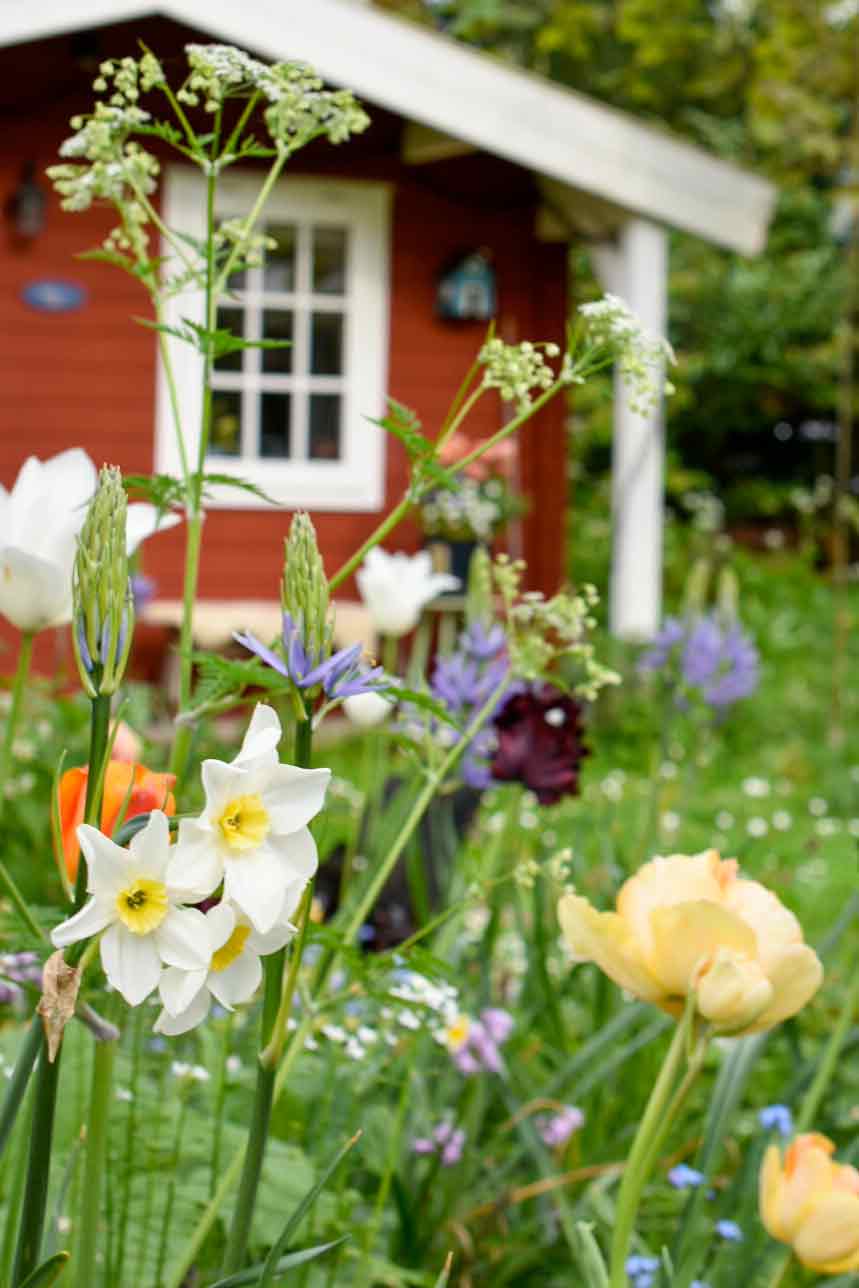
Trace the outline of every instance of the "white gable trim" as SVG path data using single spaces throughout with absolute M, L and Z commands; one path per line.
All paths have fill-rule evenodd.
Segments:
M 160 14 L 274 59 L 291 57 L 311 62 L 327 80 L 352 88 L 363 98 L 576 189 L 598 196 L 635 214 L 694 233 L 711 242 L 751 255 L 762 248 L 776 193 L 772 184 L 616 110 L 538 77 L 505 66 L 446 37 L 348 0 L 206 0 L 165 0 L 149 6 L 127 0 L 44 0 L 36 7 L 31 0 L 0 0 L 0 44 L 13 44 L 83 27 Z

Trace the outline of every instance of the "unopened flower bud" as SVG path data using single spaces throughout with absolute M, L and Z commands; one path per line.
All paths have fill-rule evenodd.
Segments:
M 299 626 L 304 644 L 308 652 L 323 659 L 330 652 L 331 636 L 328 583 L 312 520 L 306 512 L 298 512 L 293 517 L 285 547 L 285 563 L 282 584 L 282 610 Z
M 83 687 L 91 697 L 110 695 L 116 691 L 122 679 L 131 645 L 134 617 L 126 550 L 126 498 L 120 471 L 115 467 L 104 467 L 100 472 L 98 485 L 80 534 L 73 573 L 73 641 Z
M 479 544 L 472 555 L 469 566 L 465 612 L 467 626 L 478 625 L 486 629 L 492 624 L 493 615 L 492 563 L 488 550 Z

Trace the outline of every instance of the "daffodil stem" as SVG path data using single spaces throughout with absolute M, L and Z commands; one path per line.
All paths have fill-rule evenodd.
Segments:
M 39 1263 L 47 1200 L 53 1127 L 62 1047 L 52 1063 L 48 1058 L 46 1045 L 43 1041 L 36 1078 L 33 1116 L 27 1173 L 21 1211 L 21 1219 L 10 1288 L 19 1288 Z
M 25 1096 L 31 1074 L 42 1045 L 42 1024 L 39 1016 L 35 1014 L 18 1053 L 13 1073 L 9 1082 L 0 1112 L 0 1156 L 1 1158 Z
M 96 1283 L 96 1260 L 101 1200 L 107 1152 L 107 1133 L 112 1096 L 113 1072 L 116 1045 L 114 1041 L 95 1042 L 94 1049 L 89 1110 L 86 1131 L 84 1180 L 75 1262 L 76 1282 L 79 1288 L 89 1288 Z
M 626 1288 L 627 1280 L 625 1264 L 642 1192 L 655 1158 L 655 1152 L 679 1106 L 673 1104 L 675 1089 L 686 1054 L 689 1027 L 694 1021 L 694 1011 L 688 1006 L 682 1020 L 678 1023 L 672 1041 L 654 1085 L 626 1164 L 616 1206 L 610 1261 L 610 1288 Z M 678 1089 L 684 1099 L 689 1089 L 685 1079 Z
M 34 638 L 32 633 L 22 634 L 16 670 L 11 689 L 11 702 L 0 752 L 0 818 L 5 808 L 6 796 L 5 791 L 9 775 L 14 739 L 20 714 L 23 695 L 31 666 Z M 42 931 L 30 912 L 25 899 L 4 862 L 0 859 L 0 882 L 16 912 L 29 931 L 38 938 L 42 938 Z
M 240 1184 L 226 1245 L 222 1273 L 228 1276 L 242 1268 L 250 1232 L 263 1163 L 275 1086 L 277 1065 L 304 945 L 313 886 L 308 886 L 301 905 L 299 937 L 291 958 L 289 972 L 285 986 L 286 948 L 282 949 L 263 958 L 264 988 L 260 1041 L 260 1051 L 254 1101 Z M 294 756 L 296 764 L 303 768 L 309 767 L 312 753 L 312 719 L 308 716 L 296 724 Z
M 202 533 L 202 516 L 199 510 L 195 512 L 189 507 L 187 512 L 182 624 L 180 629 L 179 652 L 180 680 L 179 709 L 183 712 L 190 704 L 191 696 L 193 633 L 193 612 L 197 586 Z M 180 782 L 185 772 L 194 731 L 188 724 L 178 724 L 172 751 L 170 768 Z

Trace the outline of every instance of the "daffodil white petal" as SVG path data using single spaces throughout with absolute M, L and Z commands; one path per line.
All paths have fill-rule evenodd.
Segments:
M 208 968 L 210 956 L 209 937 L 204 914 L 199 909 L 170 906 L 161 923 L 151 936 L 164 963 L 186 970 L 195 970 L 203 967 Z
M 228 902 L 222 901 L 214 907 L 208 910 L 205 915 L 209 939 L 210 954 L 216 953 L 230 938 L 236 925 L 236 911 Z
M 132 1007 L 138 1005 L 148 997 L 158 985 L 162 966 L 153 935 L 134 935 L 118 923 L 114 923 L 105 932 L 100 942 L 101 962 L 108 980 Z
M 206 797 L 206 808 L 204 816 L 211 831 L 214 823 L 213 815 L 217 816 L 230 800 L 251 790 L 246 780 L 246 774 L 242 768 L 216 760 L 210 759 L 203 762 L 201 773 L 202 781 Z
M 109 898 L 118 895 L 128 882 L 130 873 L 128 852 L 90 824 L 80 824 L 76 830 L 87 866 L 88 888 L 90 892 L 97 891 L 102 897 Z
M 175 1036 L 185 1033 L 198 1026 L 207 1017 L 211 1004 L 211 997 L 207 988 L 202 988 L 197 994 L 186 1010 L 178 1015 L 171 1015 L 165 1008 L 159 1015 L 154 1027 L 154 1031 L 168 1036 Z
M 262 979 L 262 969 L 259 957 L 253 952 L 246 949 L 233 962 L 222 971 L 209 973 L 207 985 L 210 992 L 223 1006 L 230 1010 L 251 998 L 258 988 Z
M 278 919 L 282 905 L 284 884 L 293 875 L 286 867 L 278 852 L 266 846 L 261 846 L 257 850 L 225 864 L 224 895 L 237 905 L 256 929 L 262 933 L 269 931 Z
M 252 929 L 247 941 L 247 947 L 259 956 L 267 956 L 285 946 L 295 936 L 296 928 L 284 917 L 282 908 L 277 924 L 264 934 Z M 289 911 L 294 911 L 306 882 L 295 883 L 298 888 L 298 895 L 293 906 Z
M 200 901 L 213 893 L 223 878 L 224 866 L 219 850 L 214 843 L 211 830 L 196 820 L 181 820 L 179 825 L 178 842 L 171 850 L 167 870 L 167 883 L 176 899 L 189 902 Z
M 76 913 L 51 931 L 51 940 L 56 948 L 64 948 L 73 943 L 100 933 L 115 918 L 115 911 L 109 902 L 102 899 L 92 898 Z
M 327 768 L 307 769 L 286 765 L 278 765 L 270 777 L 267 791 L 263 793 L 263 800 L 271 821 L 272 831 L 279 834 L 291 833 L 305 827 L 322 808 L 332 772 Z
M 205 988 L 207 973 L 207 968 L 190 971 L 168 966 L 162 973 L 159 982 L 159 993 L 164 1007 L 172 1016 L 178 1016 L 188 1009 L 201 990 Z
M 255 760 L 261 757 L 270 757 L 274 754 L 282 736 L 281 724 L 275 710 L 262 702 L 256 706 L 239 752 L 232 764 L 240 767 L 244 762 Z
M 287 862 L 286 879 L 291 886 L 294 880 L 299 879 L 306 883 L 316 872 L 318 865 L 318 853 L 316 843 L 309 829 L 304 827 L 279 841 L 278 851 L 283 854 Z M 291 915 L 296 905 L 294 904 L 287 915 Z M 283 919 L 283 906 L 282 902 L 280 915 Z M 286 891 L 281 895 L 285 902 Z
M 136 875 L 163 882 L 170 855 L 169 825 L 166 816 L 161 810 L 153 810 L 146 825 L 130 841 L 129 850 Z

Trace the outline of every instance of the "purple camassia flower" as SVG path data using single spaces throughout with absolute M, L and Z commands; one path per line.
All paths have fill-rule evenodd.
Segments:
M 675 667 L 678 683 L 698 693 L 702 700 L 720 714 L 736 702 L 752 694 L 759 684 L 759 655 L 753 642 L 738 623 L 722 624 L 714 614 L 686 619 L 668 618 L 650 647 L 638 661 L 638 670 L 644 672 Z
M 139 573 L 131 576 L 130 580 L 134 611 L 136 616 L 140 615 L 148 604 L 154 599 L 157 589 L 157 583 L 154 579 L 143 574 Z
M 461 1129 L 455 1129 L 448 1120 L 439 1124 L 428 1138 L 415 1138 L 412 1143 L 412 1152 L 422 1155 L 436 1154 L 440 1149 L 440 1164 L 445 1167 L 453 1166 L 460 1161 L 466 1138 L 465 1132 Z
M 589 753 L 582 740 L 582 707 L 577 701 L 546 684 L 532 686 L 508 697 L 494 719 L 497 747 L 491 766 L 492 778 L 501 781 L 518 781 L 535 793 L 540 804 L 554 804 L 564 796 L 578 794 L 581 760 Z
M 466 724 L 475 712 L 483 707 L 504 678 L 509 666 L 505 645 L 505 635 L 502 627 L 496 624 L 487 630 L 479 623 L 474 623 L 460 634 L 457 652 L 437 659 L 430 684 L 432 694 L 441 701 L 452 715 Z M 488 762 L 495 745 L 495 736 L 491 726 L 485 726 L 472 741 L 458 766 L 463 780 L 469 786 L 482 791 L 493 781 Z M 451 730 L 456 741 L 460 737 Z
M 42 965 L 37 953 L 29 950 L 16 953 L 6 953 L 0 954 L 0 974 L 17 984 L 33 984 L 42 989 Z
M 551 1148 L 559 1147 L 565 1144 L 572 1134 L 584 1125 L 584 1114 L 577 1106 L 565 1106 L 557 1114 L 549 1118 L 539 1120 L 537 1126 L 540 1135 L 545 1144 Z
M 470 1022 L 465 1043 L 452 1051 L 452 1058 L 459 1071 L 468 1076 L 482 1072 L 500 1073 L 502 1069 L 499 1047 L 508 1039 L 513 1027 L 513 1017 L 505 1010 L 498 1008 L 487 1008 L 482 1011 L 479 1018 Z
M 234 633 L 234 639 L 302 690 L 321 687 L 327 697 L 341 699 L 388 688 L 390 683 L 382 667 L 366 668 L 361 663 L 362 646 L 358 643 L 340 650 L 326 659 L 319 653 L 313 654 L 305 647 L 300 626 L 292 620 L 290 614 L 284 612 L 282 636 L 284 656 L 280 656 L 249 633 Z

